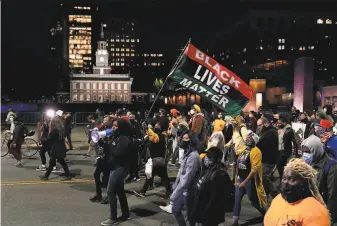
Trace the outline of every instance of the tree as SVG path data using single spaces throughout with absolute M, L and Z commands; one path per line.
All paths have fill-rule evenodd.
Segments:
M 158 91 L 161 89 L 161 88 L 163 84 L 163 80 L 161 79 L 156 78 L 153 84 L 153 85 L 157 92 Z

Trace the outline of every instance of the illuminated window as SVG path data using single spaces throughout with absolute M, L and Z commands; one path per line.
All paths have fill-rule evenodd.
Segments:
M 135 39 L 131 39 L 131 42 L 134 43 L 135 41 Z
M 299 49 L 301 51 L 305 51 L 306 47 L 305 49 L 305 46 L 300 46 Z
M 126 48 L 125 51 L 128 52 L 131 50 L 128 48 Z
M 121 66 L 124 66 L 124 63 L 121 63 Z
M 105 89 L 110 89 L 108 87 L 108 83 L 105 83 L 104 88 Z
M 122 39 L 121 38 L 121 42 L 124 42 L 126 40 Z
M 323 19 L 317 19 L 317 24 L 323 24 L 324 23 Z
M 144 64 L 145 67 L 147 65 L 145 61 Z
M 111 66 L 114 66 L 115 64 L 116 63 L 111 63 Z
M 278 39 L 278 43 L 285 43 L 285 39 Z
M 246 60 L 245 61 L 244 59 L 243 64 L 246 64 Z
M 122 84 L 118 83 L 117 88 L 119 91 L 121 89 L 121 85 Z
M 86 96 L 86 101 L 90 101 L 90 95 L 88 93 Z
M 137 42 L 139 42 L 139 39 L 137 39 Z
M 115 89 L 115 83 L 111 83 L 111 88 L 112 90 Z
M 125 51 L 125 49 L 123 48 L 121 48 L 121 51 Z
M 82 93 L 80 96 L 80 101 L 84 101 L 84 95 Z
M 313 46 L 308 46 L 309 51 L 310 50 L 314 50 L 316 48 Z
M 90 83 L 86 83 L 86 89 L 90 89 Z
M 259 50 L 263 50 L 263 46 L 258 47 L 261 49 Z
M 326 24 L 332 24 L 332 20 L 330 19 L 326 19 Z
M 285 48 L 285 46 L 283 45 L 279 45 L 278 48 L 278 50 L 284 50 Z
M 116 65 L 117 66 L 121 65 L 117 62 Z
M 119 42 L 121 40 L 117 39 L 116 38 L 116 42 Z
M 134 56 L 134 53 L 131 53 L 131 56 Z
M 74 94 L 73 97 L 73 101 L 77 101 L 77 94 Z

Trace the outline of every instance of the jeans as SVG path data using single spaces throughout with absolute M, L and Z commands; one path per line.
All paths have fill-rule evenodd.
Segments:
M 195 196 L 191 195 L 184 196 L 182 193 L 177 199 L 173 200 L 172 212 L 175 217 L 177 222 L 179 226 L 186 226 L 188 221 L 189 224 L 187 225 L 191 226 L 195 226 L 195 222 L 189 219 L 190 213 L 192 210 L 194 202 L 194 197 Z M 187 223 L 186 221 L 182 211 L 184 207 L 186 207 L 187 217 Z
M 233 212 L 233 216 L 236 220 L 239 218 L 241 210 L 241 206 L 242 198 L 243 198 L 245 194 L 247 194 L 250 201 L 253 207 L 254 207 L 263 215 L 266 213 L 265 209 L 260 206 L 259 202 L 255 185 L 254 179 L 252 179 L 247 182 L 247 183 L 244 188 L 239 188 L 239 186 L 236 186 L 235 199 L 234 209 Z M 238 182 L 240 185 L 243 181 L 244 180 L 240 178 L 239 180 L 238 178 Z
M 96 190 L 96 195 L 102 196 L 102 192 L 101 188 L 103 187 L 106 187 L 108 184 L 110 171 L 108 165 L 109 164 L 102 159 L 99 159 L 94 173 L 95 184 Z M 101 173 L 103 173 L 102 180 L 101 179 Z
M 110 219 L 115 220 L 117 220 L 117 195 L 119 200 L 122 212 L 122 216 L 127 217 L 129 217 L 129 208 L 127 199 L 125 194 L 124 187 L 124 175 L 125 169 L 122 167 L 119 168 L 111 171 L 110 172 L 109 180 L 108 184 L 107 193 L 110 205 Z
M 69 169 L 64 159 L 65 158 L 55 158 L 51 157 L 49 161 L 49 165 L 45 174 L 45 178 L 46 177 L 48 178 L 52 171 L 54 166 L 56 166 L 56 159 L 59 162 L 64 170 L 65 174 L 65 176 L 69 176 L 70 172 L 69 173 Z
M 278 192 L 277 191 L 271 179 L 273 171 L 273 170 L 275 167 L 275 165 L 264 164 L 263 162 L 262 167 L 263 167 L 262 170 L 263 184 L 267 197 L 270 193 L 273 198 L 276 197 Z
M 141 188 L 141 192 L 146 193 L 147 190 L 150 185 L 153 185 L 153 179 L 154 175 L 158 175 L 161 179 L 161 180 L 164 184 L 166 189 L 166 192 L 169 193 L 170 191 L 170 183 L 167 171 L 167 167 L 165 166 L 157 166 L 153 165 L 152 174 L 152 176 L 149 180 L 146 176 L 146 179 L 142 189 Z

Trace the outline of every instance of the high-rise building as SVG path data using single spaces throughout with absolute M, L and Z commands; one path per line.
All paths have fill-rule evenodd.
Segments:
M 296 59 L 303 57 L 313 57 L 315 62 L 314 69 L 314 80 L 325 80 L 326 83 L 337 83 L 337 68 L 336 64 L 337 56 L 337 35 L 336 30 L 337 22 L 337 18 L 336 14 L 325 12 L 320 13 L 306 12 L 274 11 L 258 11 L 248 12 L 247 16 L 238 21 L 224 31 L 218 33 L 215 44 L 210 52 L 215 53 L 215 58 L 221 63 L 247 80 L 253 78 L 262 78 L 267 79 L 267 84 L 285 85 L 292 84 L 294 63 Z
M 78 73 L 81 72 L 86 73 L 84 72 L 90 71 L 92 59 L 92 8 L 89 6 L 73 6 L 73 10 L 70 11 L 68 15 L 69 52 L 69 65 L 73 71 Z
M 133 19 L 118 18 L 114 18 L 108 17 L 107 21 L 108 39 L 108 43 L 110 55 L 110 64 L 114 72 L 128 72 L 131 68 L 136 67 L 141 65 L 137 61 L 139 54 L 137 50 L 137 46 L 140 41 L 136 23 Z

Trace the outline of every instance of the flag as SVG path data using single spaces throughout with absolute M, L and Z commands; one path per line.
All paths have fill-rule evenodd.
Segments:
M 176 67 L 170 72 L 169 77 L 175 81 L 175 82 L 204 98 L 224 111 L 228 114 L 234 117 L 238 115 L 253 96 L 253 89 L 248 85 L 234 73 L 201 51 L 191 44 L 189 44 L 185 50 L 181 58 L 178 62 Z

